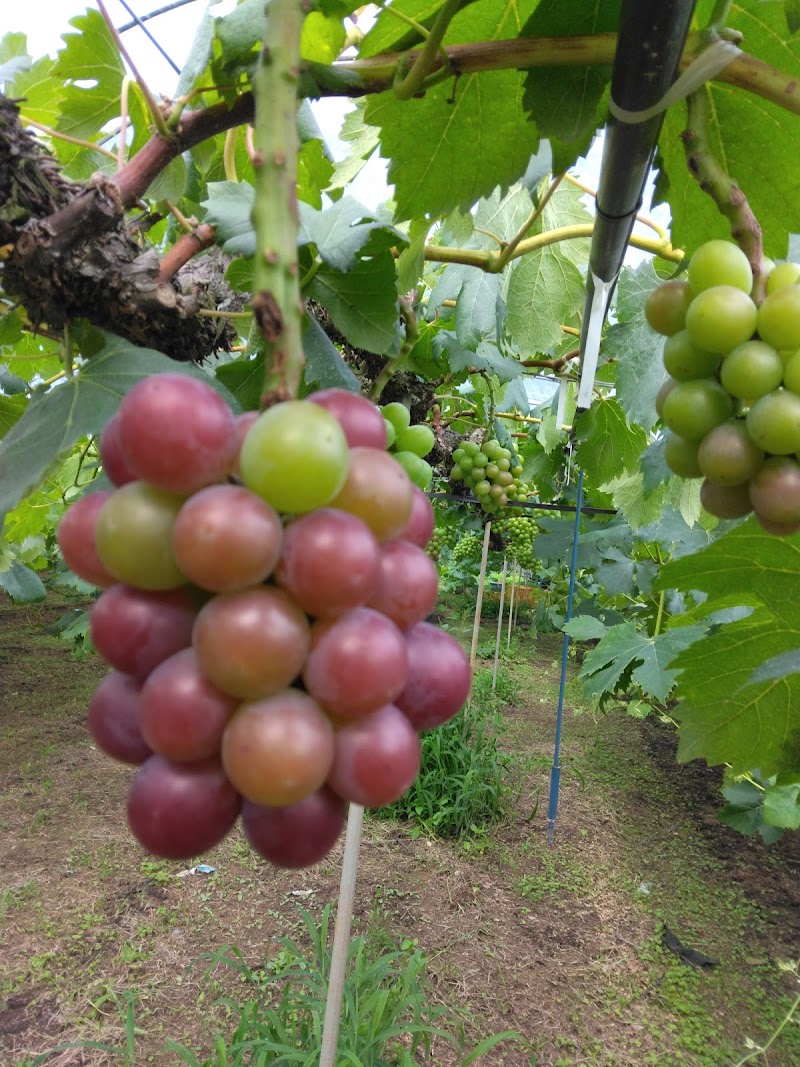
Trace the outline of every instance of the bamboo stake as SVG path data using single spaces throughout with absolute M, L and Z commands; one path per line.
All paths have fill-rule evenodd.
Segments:
M 325 1012 L 319 1067 L 336 1067 L 338 1036 L 343 993 L 346 976 L 348 954 L 364 808 L 360 805 L 351 803 L 349 807 L 338 905 L 337 910 Z
M 507 557 L 504 557 L 503 568 L 501 582 L 501 590 L 496 639 L 492 684 L 492 691 L 496 690 L 497 675 L 498 671 L 500 643 L 501 643 L 504 602 L 505 596 L 507 569 Z
M 476 660 L 484 589 L 491 529 L 491 519 L 485 525 L 483 546 L 474 621 L 470 659 L 470 665 L 474 669 Z
M 516 585 L 519 573 L 519 564 L 515 558 L 512 569 L 511 590 L 509 604 L 508 624 L 507 633 L 507 647 L 510 647 L 515 600 Z

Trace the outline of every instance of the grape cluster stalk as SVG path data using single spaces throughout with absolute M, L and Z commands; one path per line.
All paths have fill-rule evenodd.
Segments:
M 651 292 L 644 309 L 649 326 L 666 337 L 662 357 L 668 377 L 656 397 L 656 409 L 668 432 L 665 438 L 665 462 L 672 472 L 686 479 L 702 478 L 701 501 L 706 511 L 722 519 L 736 519 L 753 513 L 761 526 L 771 534 L 786 535 L 800 530 L 800 264 L 765 262 L 766 296 L 758 305 L 753 298 L 753 274 L 747 257 L 735 243 L 715 239 L 698 248 L 689 264 L 687 278 L 670 280 Z
M 420 766 L 420 735 L 457 715 L 469 694 L 471 676 L 467 655 L 453 637 L 426 621 L 439 591 L 436 567 L 425 550 L 434 530 L 434 509 L 388 451 L 385 417 L 368 399 L 339 389 L 236 417 L 210 383 L 169 372 L 138 382 L 127 394 L 101 436 L 100 454 L 113 488 L 84 496 L 67 510 L 57 532 L 62 555 L 74 573 L 103 588 L 90 614 L 90 633 L 97 651 L 112 669 L 89 700 L 88 727 L 99 750 L 137 768 L 128 796 L 127 813 L 131 833 L 150 853 L 175 860 L 193 858 L 220 842 L 239 820 L 254 850 L 275 865 L 301 868 L 326 856 L 342 831 L 347 802 L 376 807 L 392 803 L 411 786 Z

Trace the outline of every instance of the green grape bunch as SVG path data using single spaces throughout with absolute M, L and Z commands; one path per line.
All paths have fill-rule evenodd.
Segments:
M 380 409 L 385 421 L 387 436 L 387 447 L 395 459 L 405 470 L 412 483 L 422 490 L 429 489 L 433 476 L 432 466 L 424 459 L 434 447 L 435 437 L 431 428 L 423 424 L 410 424 L 410 410 L 401 402 L 393 402 L 384 406 Z
M 496 515 L 512 501 L 527 499 L 528 489 L 519 480 L 523 470 L 521 459 L 516 451 L 503 446 L 495 438 L 486 438 L 482 445 L 466 440 L 453 452 L 454 464 L 450 472 L 453 482 L 462 482 L 472 491 L 486 513 Z
M 538 532 L 537 523 L 531 518 L 520 515 L 513 515 L 499 521 L 500 532 L 506 536 L 508 541 L 507 555 L 525 569 L 532 569 L 535 565 L 536 559 L 533 553 L 533 541 Z
M 754 298 L 752 269 L 744 252 L 733 242 L 713 239 L 699 248 L 690 260 L 687 279 L 671 279 L 654 290 L 644 304 L 648 325 L 666 337 L 662 357 L 668 376 L 655 398 L 656 410 L 666 428 L 665 461 L 672 473 L 687 479 L 702 478 L 701 501 L 706 511 L 722 519 L 734 519 L 754 513 L 761 526 L 771 534 L 786 535 L 800 530 L 800 264 L 785 262 L 774 265 L 766 261 L 766 296 L 758 303 Z
M 459 539 L 457 531 L 452 527 L 441 527 L 437 526 L 434 530 L 426 547 L 427 554 L 436 562 L 439 558 L 443 547 L 453 548 Z
M 480 558 L 482 547 L 481 540 L 476 534 L 466 534 L 459 539 L 452 551 L 452 558 L 455 563 L 465 561 L 474 560 Z

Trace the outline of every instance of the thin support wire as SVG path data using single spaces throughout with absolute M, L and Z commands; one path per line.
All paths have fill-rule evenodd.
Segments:
M 551 769 L 547 835 L 548 845 L 553 846 L 554 835 L 558 806 L 560 783 L 560 754 L 561 736 L 570 636 L 565 631 L 563 642 L 561 672 L 555 735 L 553 765 Z M 580 522 L 583 494 L 583 471 L 581 468 L 578 477 L 576 506 L 570 569 L 570 576 L 566 617 L 567 622 L 571 620 L 577 565 L 577 556 Z
M 138 26 L 172 68 L 176 74 L 181 75 L 181 68 L 175 63 L 155 37 L 145 25 L 143 20 L 135 13 L 125 0 L 119 0 L 120 4 L 128 13 L 132 17 L 133 21 L 132 25 L 128 25 L 123 29 L 133 28 L 134 25 Z M 117 32 L 124 32 L 122 28 Z
M 134 27 L 159 16 L 192 3 L 197 2 L 197 0 L 174 0 L 174 1 L 146 14 L 139 16 L 133 16 L 133 20 L 118 28 L 118 33 L 126 32 Z

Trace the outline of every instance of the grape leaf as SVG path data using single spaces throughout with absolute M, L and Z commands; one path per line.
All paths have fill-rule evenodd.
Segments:
M 351 111 L 345 117 L 339 136 L 340 140 L 350 145 L 347 155 L 340 161 L 335 164 L 329 187 L 330 191 L 343 189 L 352 182 L 373 154 L 379 143 L 379 129 L 364 122 L 365 101 L 359 100 Z
M 312 243 L 316 245 L 321 259 L 335 270 L 344 272 L 353 269 L 359 257 L 359 253 L 372 255 L 391 247 L 405 247 L 407 239 L 400 231 L 374 218 L 374 214 L 350 197 L 346 197 L 324 210 L 316 211 L 305 205 L 300 205 L 301 243 Z
M 502 382 L 507 382 L 522 375 L 523 369 L 519 361 L 501 354 L 495 346 L 487 342 L 481 342 L 475 351 L 461 347 L 453 334 L 443 330 L 433 340 L 433 348 L 435 356 L 446 358 L 452 373 L 467 371 L 471 373 L 473 367 L 477 371 L 484 371 L 495 376 Z
M 649 430 L 657 419 L 654 403 L 656 395 L 666 377 L 662 359 L 663 338 L 651 329 L 644 316 L 644 305 L 647 295 L 664 281 L 655 271 L 651 260 L 647 260 L 634 269 L 624 268 L 619 278 L 616 295 L 616 315 L 618 322 L 607 329 L 603 343 L 603 357 L 617 362 L 616 393 L 620 404 L 628 419 Z
M 706 85 L 711 111 L 710 148 L 745 193 L 763 232 L 765 253 L 775 259 L 786 256 L 788 233 L 800 231 L 800 169 L 796 166 L 795 147 L 797 132 L 797 117 L 762 98 L 725 83 L 711 82 Z M 686 108 L 682 103 L 668 110 L 659 143 L 661 160 L 668 183 L 666 195 L 672 214 L 672 242 L 690 251 L 713 237 L 730 238 L 729 223 L 720 215 L 713 200 L 701 190 L 687 168 L 681 135 L 686 125 Z M 782 3 L 741 0 L 732 4 L 725 25 L 743 33 L 748 53 L 786 73 L 790 79 L 800 80 L 800 37 L 787 38 L 786 22 Z
M 558 245 L 548 245 L 538 252 L 521 258 L 511 269 L 506 300 L 506 333 L 525 359 L 549 350 L 561 342 L 563 335 L 561 324 L 568 324 L 575 318 L 584 301 L 585 289 L 583 277 L 577 267 Z
M 64 84 L 59 109 L 58 130 L 74 137 L 88 139 L 100 138 L 103 125 L 119 114 L 121 86 L 125 71 L 115 42 L 102 16 L 97 10 L 91 9 L 71 19 L 70 24 L 77 32 L 64 34 L 65 47 L 59 52 L 53 72 Z M 78 85 L 83 81 L 92 83 L 90 87 Z
M 495 411 L 499 413 L 516 411 L 524 415 L 529 415 L 530 407 L 524 377 L 518 377 L 511 381 L 506 388 L 501 401 L 495 405 Z
M 257 55 L 257 48 L 268 32 L 269 0 L 241 0 L 237 7 L 227 15 L 215 20 L 215 37 L 221 47 L 220 72 L 235 75 L 253 65 Z
M 183 66 L 176 91 L 176 96 L 180 97 L 189 93 L 194 87 L 196 82 L 205 71 L 212 54 L 212 49 L 214 37 L 215 19 L 211 11 L 219 0 L 209 0 L 203 13 L 198 23 L 194 38 L 187 57 Z
M 584 153 L 602 120 L 599 111 L 611 73 L 610 67 L 586 66 L 574 68 L 548 68 L 532 70 L 527 75 L 523 103 L 536 122 L 541 135 L 550 141 L 553 152 L 553 170 L 558 173 Z M 547 37 L 617 31 L 619 23 L 620 0 L 542 0 L 521 31 L 523 37 Z
M 400 326 L 395 265 L 390 251 L 380 252 L 369 260 L 358 260 L 353 269 L 345 273 L 324 265 L 317 272 L 305 290 L 308 296 L 320 302 L 328 311 L 336 326 L 354 346 L 378 354 L 386 354 L 397 350 L 400 339 Z
M 537 141 L 536 127 L 524 117 L 521 102 L 524 73 L 510 70 L 460 76 L 455 85 L 444 82 L 429 89 L 421 99 L 399 100 L 392 90 L 376 95 L 366 104 L 365 121 L 381 129 L 381 154 L 389 160 L 388 181 L 395 185 L 397 219 L 414 218 L 426 213 L 436 218 L 455 207 L 467 207 L 499 185 L 506 187 L 523 175 Z M 469 42 L 515 38 L 536 0 L 483 0 L 482 4 L 462 9 L 450 24 L 444 41 Z M 465 146 L 469 146 L 469 166 L 464 165 Z M 421 135 L 425 139 L 427 151 L 419 151 Z
M 458 342 L 464 347 L 474 349 L 482 339 L 489 336 L 494 337 L 496 328 L 496 304 L 499 292 L 500 280 L 499 275 L 487 273 L 466 265 L 452 265 L 445 270 L 431 297 L 429 309 L 438 307 L 444 299 L 456 300 L 455 319 L 455 331 Z
M 674 713 L 680 722 L 679 759 L 705 758 L 709 763 L 730 763 L 735 774 L 757 766 L 767 775 L 797 767 L 797 746 L 800 733 L 800 674 L 792 673 L 752 682 L 753 673 L 769 660 L 774 670 L 764 672 L 774 675 L 781 655 L 796 651 L 800 642 L 800 610 L 795 591 L 797 570 L 800 565 L 800 535 L 778 538 L 765 533 L 752 519 L 728 531 L 702 551 L 666 564 L 655 586 L 709 594 L 705 609 L 712 612 L 719 601 L 729 605 L 732 597 L 743 603 L 760 605 L 750 616 L 727 623 L 680 656 L 673 665 L 681 671 L 679 692 L 682 702 Z
M 800 673 L 800 649 L 792 649 L 790 651 L 771 658 L 763 662 L 754 670 L 749 679 L 751 684 L 783 677 L 790 674 Z
M 4 438 L 11 429 L 19 420 L 25 412 L 28 402 L 24 396 L 20 395 L 10 396 L 4 395 L 0 395 L 0 438 Z
M 563 631 L 569 634 L 574 640 L 583 641 L 600 639 L 607 633 L 608 627 L 599 619 L 590 615 L 582 615 L 572 619 L 562 627 Z
M 254 187 L 245 182 L 223 181 L 225 182 L 207 182 L 207 199 L 201 202 L 201 207 L 205 208 L 207 221 L 215 227 L 217 240 L 222 245 L 223 251 L 233 256 L 253 256 L 255 252 L 255 235 L 251 218 L 255 195 Z
M 56 60 L 46 55 L 38 60 L 27 70 L 18 72 L 13 81 L 13 97 L 20 98 L 20 112 L 25 117 L 51 127 L 56 125 L 64 89 L 63 78 L 55 76 Z
M 327 16 L 319 11 L 311 10 L 304 19 L 301 38 L 301 54 L 304 61 L 323 63 L 332 63 L 340 53 L 345 42 L 346 32 L 341 19 L 335 15 Z
M 215 373 L 217 380 L 221 382 L 237 400 L 244 410 L 255 410 L 259 408 L 264 381 L 264 352 L 261 348 L 252 359 L 239 359 L 217 367 Z
M 407 47 L 406 38 L 410 38 L 412 43 L 421 39 L 421 35 L 390 11 L 385 10 L 380 11 L 373 26 L 366 35 L 359 49 L 359 57 L 365 57 L 375 55 L 385 51 Z M 433 18 L 439 9 L 443 6 L 444 0 L 398 0 L 392 5 L 395 9 L 426 28 L 430 26 Z
M 623 472 L 635 469 L 646 442 L 646 435 L 641 428 L 629 425 L 619 404 L 614 398 L 606 397 L 594 403 L 590 409 L 579 414 L 575 424 L 577 445 L 576 460 L 592 484 L 601 487 Z
M 718 814 L 721 821 L 746 836 L 752 836 L 758 831 L 765 844 L 774 843 L 781 835 L 781 831 L 764 823 L 764 807 L 767 785 L 764 789 L 746 779 L 727 787 L 723 788 L 722 792 L 728 803 L 720 809 Z
M 153 350 L 139 348 L 111 334 L 105 334 L 105 346 L 72 377 L 43 393 L 35 393 L 24 414 L 0 443 L 0 516 L 16 505 L 23 497 L 40 483 L 50 465 L 82 436 L 99 433 L 116 409 L 122 397 L 133 384 L 149 375 L 168 371 L 187 374 L 208 382 L 222 393 L 236 411 L 239 406 L 227 390 L 199 368 L 176 362 Z
M 319 139 L 309 139 L 304 142 L 298 155 L 297 195 L 298 199 L 319 210 L 322 206 L 322 191 L 327 188 L 333 171 L 333 165 L 325 154 L 323 142 Z
M 496 250 L 497 244 L 490 233 L 502 240 L 511 240 L 530 216 L 533 210 L 533 202 L 530 194 L 523 184 L 517 183 L 511 187 L 504 196 L 498 188 L 480 200 L 475 211 L 474 223 L 487 233 L 475 232 L 474 236 L 477 246 Z
M 678 653 L 691 646 L 701 638 L 706 628 L 700 625 L 681 627 L 650 637 L 633 622 L 626 622 L 610 628 L 596 647 L 590 651 L 584 660 L 580 675 L 588 694 L 595 697 L 612 691 L 630 665 L 636 664 L 631 676 L 646 694 L 662 702 L 666 700 L 673 686 L 678 672 L 668 667 Z
M 303 336 L 303 345 L 306 358 L 305 375 L 306 384 L 315 384 L 320 388 L 339 388 L 360 393 L 360 382 L 344 361 L 340 353 L 316 320 L 309 316 L 304 323 Z
M 795 830 L 800 828 L 800 783 L 794 782 L 781 785 L 777 783 L 769 785 L 765 791 L 763 813 L 764 822 L 771 826 Z
M 11 561 L 7 568 L 3 569 L 3 561 L 0 559 L 0 586 L 15 603 L 30 603 L 42 601 L 46 598 L 46 590 L 41 580 L 35 572 L 18 560 Z

